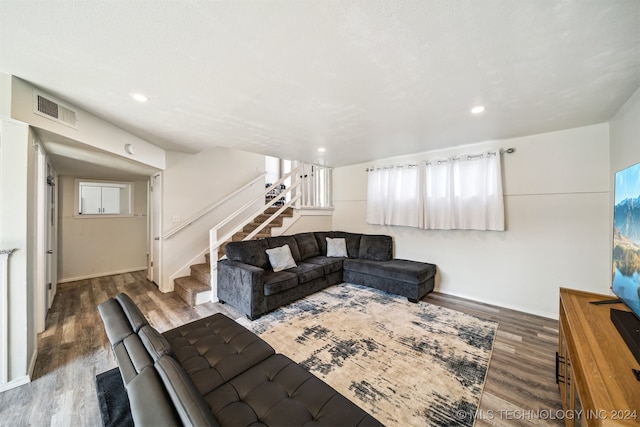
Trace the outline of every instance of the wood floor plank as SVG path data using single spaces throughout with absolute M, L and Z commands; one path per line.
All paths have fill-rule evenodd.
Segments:
M 213 303 L 190 307 L 172 293 L 162 294 L 153 283 L 146 280 L 146 272 L 142 271 L 59 284 L 55 299 L 46 319 L 46 330 L 38 336 L 38 355 L 31 383 L 0 393 L 0 426 L 101 426 L 101 422 L 95 388 L 95 375 L 117 366 L 96 308 L 99 303 L 122 292 L 129 294 L 147 316 L 152 326 L 161 332 L 220 311 L 233 319 L 241 316 L 231 306 Z M 423 301 L 498 322 L 498 328 L 481 403 L 476 419 L 476 426 L 562 426 L 563 422 L 557 419 L 544 419 L 546 412 L 560 409 L 560 398 L 554 376 L 558 329 L 557 321 L 439 293 L 430 293 Z

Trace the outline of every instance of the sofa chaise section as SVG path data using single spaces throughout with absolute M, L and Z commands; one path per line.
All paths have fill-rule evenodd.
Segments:
M 365 259 L 344 260 L 344 281 L 378 289 L 391 293 L 404 296 L 410 301 L 415 303 L 434 288 L 436 265 L 401 259 L 388 260 L 383 263 Z

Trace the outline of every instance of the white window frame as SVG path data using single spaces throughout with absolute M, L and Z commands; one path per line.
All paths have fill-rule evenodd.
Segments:
M 75 179 L 74 196 L 74 218 L 113 218 L 134 217 L 134 183 L 127 181 L 111 181 L 88 179 Z M 121 205 L 119 213 L 100 213 L 84 214 L 80 213 L 81 203 L 80 205 L 81 184 L 95 184 L 96 186 L 108 188 L 124 188 L 128 190 L 128 211 L 124 211 Z

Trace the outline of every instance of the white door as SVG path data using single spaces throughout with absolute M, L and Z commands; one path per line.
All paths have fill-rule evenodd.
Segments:
M 45 274 L 47 285 L 47 309 L 51 307 L 56 290 L 57 284 L 57 212 L 56 208 L 57 194 L 56 188 L 57 175 L 47 158 L 47 183 L 48 187 L 46 197 L 47 210 L 46 227 L 45 225 L 47 255 L 46 264 L 46 274 Z
M 36 285 L 36 304 L 35 313 L 36 329 L 38 333 L 45 330 L 46 316 L 48 310 L 47 297 L 47 279 L 46 275 L 47 267 L 47 235 L 46 231 L 47 217 L 47 194 L 48 190 L 46 170 L 47 163 L 46 158 L 46 154 L 39 143 L 34 145 L 37 157 L 36 184 L 36 210 L 35 227 L 36 249 L 35 259 L 36 265 L 35 271 Z
M 162 178 L 160 173 L 152 176 L 150 181 L 151 213 L 151 223 L 150 227 L 151 231 L 150 235 L 152 239 L 150 247 L 151 249 L 150 264 L 148 270 L 148 279 L 155 283 L 157 286 L 161 286 L 161 237 L 162 229 L 161 222 L 162 214 L 161 210 L 162 204 Z
M 39 333 L 45 330 L 47 313 L 52 304 L 57 280 L 57 260 L 56 253 L 57 239 L 55 231 L 56 218 L 55 203 L 56 198 L 55 185 L 55 173 L 44 150 L 36 144 L 37 156 L 36 217 L 35 231 L 36 239 L 36 328 Z

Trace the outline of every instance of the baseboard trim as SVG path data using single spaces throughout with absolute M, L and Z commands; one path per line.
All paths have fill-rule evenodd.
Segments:
M 20 377 L 9 382 L 4 384 L 0 384 L 0 393 L 29 383 L 31 379 L 29 375 L 25 375 L 25 376 Z
M 438 288 L 439 289 L 434 289 L 434 291 L 447 295 L 464 299 L 474 302 L 491 305 L 497 307 L 516 311 L 536 316 L 554 320 L 558 320 L 558 313 L 549 313 L 520 306 L 506 303 L 489 298 L 480 298 L 476 296 L 471 296 L 464 294 L 449 291 Z
M 145 266 L 117 271 L 96 273 L 95 274 L 59 279 L 57 283 L 64 283 L 82 280 L 84 280 L 113 275 L 120 274 L 135 272 L 143 270 L 147 270 L 146 264 Z

